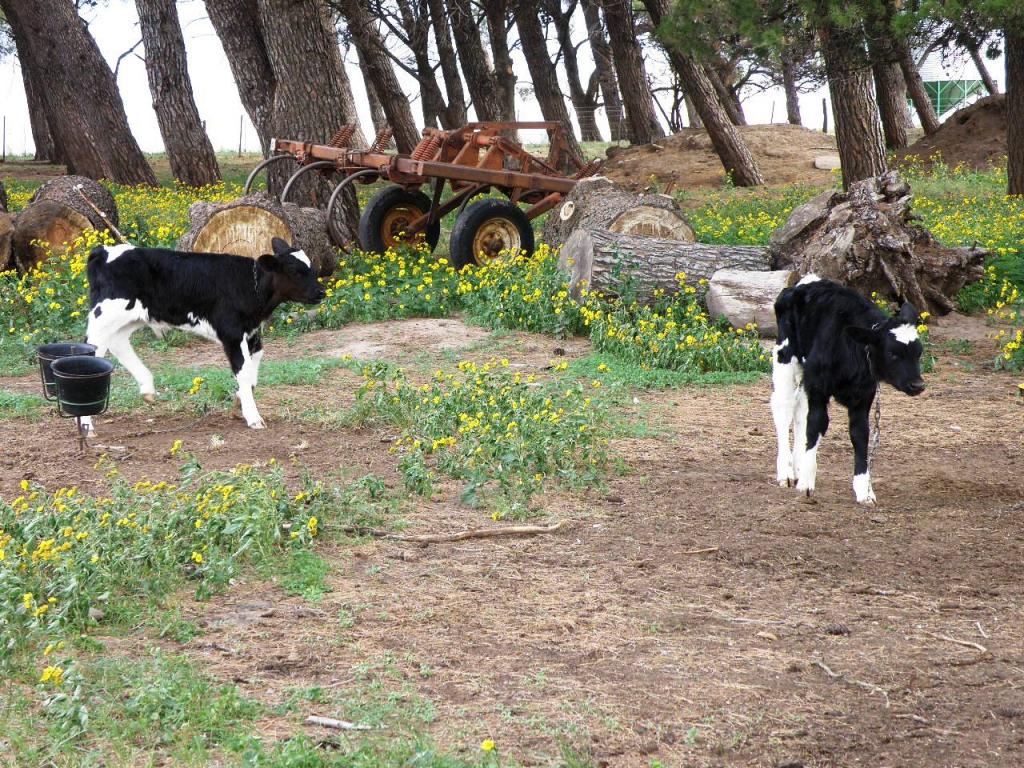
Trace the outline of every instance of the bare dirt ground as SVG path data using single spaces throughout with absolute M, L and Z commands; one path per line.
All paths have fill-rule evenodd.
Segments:
M 1022 407 L 1015 397 L 1017 378 L 985 366 L 994 352 L 977 320 L 939 322 L 932 332 L 943 350 L 925 394 L 913 400 L 887 389 L 882 398 L 882 444 L 873 464 L 878 508 L 860 508 L 851 497 L 852 460 L 842 412 L 833 408 L 833 426 L 820 455 L 819 492 L 812 502 L 774 484 L 774 443 L 767 378 L 753 385 L 638 392 L 634 415 L 649 427 L 613 444 L 627 471 L 584 493 L 551 492 L 540 500 L 544 511 L 571 524 L 556 535 L 415 547 L 382 540 L 353 546 L 324 542 L 320 551 L 332 564 L 329 595 L 314 605 L 255 579 L 203 604 L 182 597 L 182 610 L 202 625 L 202 634 L 180 647 L 217 679 L 238 684 L 246 694 L 276 705 L 310 685 L 341 695 L 372 677 L 401 696 L 422 695 L 437 707 L 430 733 L 448 749 L 474 751 L 485 737 L 526 765 L 550 764 L 564 741 L 606 766 L 807 766 L 1006 767 L 1024 765 L 1024 497 Z M 124 445 L 119 465 L 127 477 L 173 478 L 179 461 L 166 453 L 173 439 L 182 438 L 206 467 L 291 456 L 318 474 L 354 477 L 371 471 L 395 483 L 394 461 L 381 430 L 329 429 L 287 418 L 289 398 L 322 399 L 344 406 L 356 386 L 350 374 L 335 373 L 314 391 L 257 394 L 272 427 L 257 433 L 222 413 L 193 417 L 143 409 L 102 418 L 101 440 Z M 105 481 L 92 456 L 78 457 L 68 422 L 48 417 L 40 423 L 0 421 L 0 493 L 7 495 L 24 475 L 46 483 L 96 487 Z M 490 523 L 483 512 L 459 506 L 457 487 L 449 482 L 430 499 L 403 508 L 411 532 L 446 531 Z M 512 361 L 539 367 L 562 342 L 514 333 L 470 352 L 500 348 Z M 360 343 L 379 344 L 398 362 L 415 362 L 422 349 L 388 347 L 404 334 L 387 323 L 354 332 Z M 310 703 L 307 711 L 260 722 L 267 738 L 285 738 L 302 729 L 304 714 L 345 715 Z M 354 333 L 347 329 L 300 337 L 328 349 L 345 349 Z M 269 359 L 311 352 L 276 340 L 269 344 Z M 140 638 L 119 648 L 126 653 L 159 641 Z M 567 355 L 586 354 L 586 343 L 574 342 Z M 20 390 L 30 377 L 0 383 Z M 969 348 L 951 339 L 978 336 Z

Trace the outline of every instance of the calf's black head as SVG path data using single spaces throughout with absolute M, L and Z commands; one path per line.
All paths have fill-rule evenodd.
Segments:
M 290 246 L 283 240 L 275 237 L 272 241 L 273 254 L 259 256 L 258 263 L 271 277 L 273 293 L 278 300 L 299 302 L 307 304 L 318 304 L 325 296 L 325 290 L 318 280 L 316 272 L 312 269 L 309 259 L 302 250 Z
M 905 302 L 898 314 L 871 328 L 849 326 L 845 332 L 857 343 L 867 345 L 873 370 L 878 379 L 913 397 L 924 391 L 925 385 L 921 375 L 920 363 L 923 347 L 918 337 L 919 314 L 912 304 Z

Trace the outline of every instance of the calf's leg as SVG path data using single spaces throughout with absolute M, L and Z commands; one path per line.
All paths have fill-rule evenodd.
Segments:
M 807 496 L 811 496 L 815 489 L 817 466 L 816 454 L 821 441 L 827 430 L 829 422 L 827 407 L 828 399 L 817 396 L 811 393 L 807 393 L 807 409 L 805 437 L 806 441 L 806 449 L 800 457 L 797 468 L 797 489 L 806 492 Z
M 110 351 L 129 372 L 138 384 L 143 400 L 150 403 L 155 402 L 155 391 L 153 375 L 137 355 L 130 342 L 130 338 L 135 329 L 132 325 L 118 331 L 109 338 L 108 345 Z
M 871 401 L 864 405 L 849 408 L 849 433 L 854 452 L 854 467 L 853 488 L 857 502 L 869 505 L 875 504 L 876 500 L 872 487 L 868 466 L 869 420 Z
M 222 342 L 238 384 L 237 396 L 241 404 L 242 414 L 249 427 L 256 429 L 262 429 L 266 426 L 256 407 L 253 391 L 258 375 L 259 358 L 254 361 L 247 339 L 243 336 L 239 339 L 229 339 Z
M 777 456 L 777 481 L 780 486 L 789 487 L 795 483 L 794 457 L 790 442 L 790 437 L 797 405 L 802 393 L 800 365 L 795 358 L 787 363 L 779 362 L 779 355 L 781 348 L 777 347 L 773 359 L 771 407 L 776 431 L 778 447 Z M 801 441 L 801 437 L 798 431 L 794 439 L 798 445 Z

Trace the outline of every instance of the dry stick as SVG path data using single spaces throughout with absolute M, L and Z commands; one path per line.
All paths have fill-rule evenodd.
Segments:
M 816 666 L 823 670 L 830 678 L 841 680 L 845 682 L 853 684 L 870 691 L 881 694 L 885 700 L 885 708 L 890 708 L 890 701 L 887 692 L 882 688 L 876 685 L 859 680 L 853 679 L 848 679 L 842 674 L 836 673 L 825 664 L 819 660 L 813 660 L 812 665 Z
M 679 553 L 683 555 L 694 555 L 715 552 L 720 551 L 718 546 L 713 547 L 704 548 L 689 550 L 685 550 Z
M 565 521 L 559 521 L 549 526 L 535 526 L 531 525 L 502 527 L 479 529 L 469 529 L 449 534 L 429 534 L 405 536 L 378 529 L 366 528 L 355 526 L 344 526 L 340 529 L 347 533 L 372 536 L 400 542 L 426 544 L 451 542 L 469 539 L 485 538 L 553 533 L 559 530 L 565 525 Z
M 988 649 L 980 644 L 969 641 L 957 639 L 946 635 L 937 634 L 926 630 L 921 630 L 924 634 L 934 638 L 949 642 L 966 647 L 972 648 L 984 654 L 988 654 Z
M 372 730 L 373 726 L 363 724 L 359 724 L 337 719 L 312 715 L 307 717 L 305 723 L 308 725 L 315 725 L 338 730 Z
M 113 224 L 101 209 L 93 203 L 93 202 L 84 192 L 81 185 L 74 186 L 74 188 L 88 205 L 99 215 L 107 226 L 120 240 L 123 244 L 129 244 L 129 242 L 125 237 Z

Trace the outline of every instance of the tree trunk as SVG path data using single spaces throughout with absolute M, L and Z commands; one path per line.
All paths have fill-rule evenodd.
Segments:
M 92 228 L 92 224 L 85 216 L 55 200 L 42 200 L 30 204 L 16 216 L 11 237 L 11 258 L 22 275 L 30 271 L 33 267 L 50 256 L 60 256 L 66 251 L 66 245 L 80 237 L 85 230 Z
M 888 301 L 910 300 L 918 309 L 944 315 L 955 308 L 956 296 L 965 285 L 984 277 L 985 249 L 943 247 L 928 231 L 913 221 L 911 188 L 894 171 L 883 175 L 854 182 L 845 193 L 828 191 L 794 210 L 785 225 L 772 234 L 770 246 L 776 269 L 791 268 L 802 274 L 812 273 L 848 285 L 864 295 L 878 294 Z
M 13 258 L 13 245 L 14 215 L 3 212 L 1 205 L 0 207 L 0 272 L 16 269 L 17 265 Z
M 188 73 L 185 44 L 174 0 L 135 0 L 146 56 L 145 63 L 153 105 L 173 176 L 186 185 L 197 187 L 215 183 L 221 178 L 216 156 L 196 106 Z
M 493 74 L 500 106 L 501 120 L 510 121 L 515 120 L 515 90 L 516 78 L 508 43 L 508 34 L 509 0 L 482 0 L 481 4 L 484 8 L 493 63 Z
M 788 270 L 753 271 L 730 269 L 721 269 L 714 273 L 709 281 L 705 301 L 710 317 L 725 317 L 733 328 L 744 328 L 752 322 L 762 337 L 777 337 L 777 327 L 773 304 L 782 290 L 795 284 L 799 278 L 798 272 Z
M 360 71 L 362 76 L 370 113 L 371 123 L 375 131 L 379 131 L 388 125 L 388 121 L 374 83 L 373 79 L 366 66 L 361 53 L 357 48 L 356 53 Z M 433 124 L 425 114 L 425 121 L 428 126 Z M 426 111 L 427 100 L 423 98 L 424 110 Z
M 573 45 L 571 35 L 571 19 L 576 7 L 575 2 L 570 4 L 569 12 L 563 12 L 560 0 L 554 0 L 545 4 L 545 9 L 551 16 L 555 27 L 569 87 L 570 98 L 577 116 L 582 141 L 603 141 L 596 119 L 596 111 L 598 104 L 596 97 L 599 80 L 596 69 L 586 90 L 583 87 L 579 69 L 576 46 Z
M 0 5 L 16 35 L 23 43 L 18 47 L 31 59 L 32 77 L 39 86 L 50 130 L 71 171 L 94 178 L 107 178 L 125 184 L 156 184 L 156 179 L 129 128 L 122 101 L 111 71 L 71 0 L 1 0 Z
M 275 82 L 274 74 L 263 38 L 257 0 L 205 0 L 208 14 L 223 48 L 234 78 L 242 104 L 257 131 L 263 153 L 267 154 L 270 140 L 273 136 L 271 124 L 273 113 Z
M 35 152 L 34 160 L 55 163 L 61 162 L 59 154 L 50 131 L 46 113 L 45 103 L 30 74 L 31 70 L 27 63 L 22 63 L 21 67 L 23 84 L 25 91 Z M 19 61 L 23 58 L 19 53 Z
M 312 268 L 321 276 L 331 275 L 336 265 L 337 257 L 328 237 L 324 212 L 315 208 L 305 208 L 289 203 L 283 205 L 276 199 L 264 193 L 257 193 L 227 203 L 218 204 L 201 201 L 193 204 L 189 209 L 190 229 L 178 240 L 177 249 L 188 252 L 227 253 L 255 258 L 269 251 L 272 237 L 278 237 L 301 248 L 310 259 Z
M 999 93 L 998 86 L 992 76 L 980 53 L 978 44 L 972 41 L 966 45 L 971 56 L 973 62 L 987 90 L 990 95 L 995 95 Z
M 398 81 L 372 16 L 361 0 L 335 0 L 335 5 L 341 10 L 358 51 L 364 70 L 364 75 L 373 82 L 373 90 L 379 99 L 388 122 L 394 131 L 393 136 L 399 152 L 409 154 L 419 142 L 420 133 L 415 124 L 408 99 Z
M 902 149 L 908 145 L 908 134 L 912 127 L 910 115 L 907 108 L 906 87 L 899 64 L 891 61 L 875 61 L 872 65 L 876 97 L 881 119 L 886 148 L 890 150 Z
M 818 32 L 828 80 L 845 189 L 853 182 L 882 174 L 887 168 L 884 139 L 881 128 L 878 108 L 873 97 L 870 65 L 867 60 L 863 32 L 858 28 L 847 29 L 825 22 Z
M 900 66 L 908 93 L 913 103 L 926 135 L 934 134 L 939 128 L 940 124 L 933 105 L 928 95 L 919 71 L 905 43 L 898 43 L 897 51 Z
M 696 108 L 693 100 L 687 92 L 684 98 L 684 100 L 687 116 L 688 126 L 691 128 L 704 128 L 704 124 Z
M 735 125 L 746 125 L 746 120 L 738 100 L 729 88 L 724 83 L 717 68 L 712 65 L 704 66 L 707 76 L 717 94 L 718 98 L 730 120 Z
M 802 125 L 799 103 L 799 94 L 796 76 L 796 65 L 788 49 L 783 49 L 781 57 L 781 66 L 787 113 L 787 120 L 791 125 Z
M 655 291 L 660 289 L 670 294 L 679 289 L 678 274 L 685 273 L 687 281 L 692 284 L 702 279 L 710 279 L 715 272 L 724 268 L 764 271 L 770 270 L 771 257 L 766 246 L 711 245 L 608 232 L 604 230 L 577 229 L 560 251 L 559 267 L 570 276 L 570 294 L 577 300 L 582 290 L 596 290 L 608 294 L 616 294 L 623 290 L 623 282 L 628 281 L 632 294 L 642 303 L 652 300 Z
M 1008 27 L 1005 31 L 1005 58 L 1007 89 L 1006 97 L 1008 130 L 1007 138 L 1008 158 L 1008 195 L 1024 195 L 1024 27 Z
M 583 153 L 575 134 L 557 78 L 557 73 L 549 55 L 536 3 L 520 0 L 516 10 L 516 20 L 523 52 L 527 62 L 534 89 L 534 93 L 540 106 L 544 120 L 561 122 L 564 126 L 567 147 L 570 153 L 581 160 Z
M 604 0 L 605 18 L 614 59 L 615 69 L 620 86 L 631 144 L 647 144 L 665 135 L 655 112 L 652 93 L 646 77 L 634 22 L 632 7 L 628 0 Z
M 611 49 L 608 43 L 602 21 L 599 7 L 594 0 L 581 0 L 591 48 L 600 85 L 601 92 L 610 131 L 611 140 L 617 142 L 629 138 L 618 88 Z
M 424 3 L 417 3 L 417 9 L 412 8 L 411 0 L 397 0 L 397 6 L 405 33 L 405 41 L 413 55 L 415 63 L 415 72 L 421 91 L 421 107 L 425 127 L 438 127 L 439 122 L 444 126 L 443 114 L 446 108 L 443 95 L 437 82 L 429 54 L 429 40 L 430 22 L 429 13 Z
M 503 119 L 503 106 L 496 81 L 490 68 L 483 46 L 478 25 L 472 11 L 473 7 L 470 0 L 447 0 L 452 31 L 458 56 L 477 117 L 478 121 L 499 121 Z
M 559 207 L 548 215 L 541 234 L 541 241 L 554 248 L 563 245 L 576 229 L 601 229 L 616 233 L 640 235 L 683 242 L 695 242 L 695 233 L 677 202 L 669 195 L 653 194 L 638 195 L 631 193 L 602 176 L 594 176 L 582 180 L 566 195 Z
M 440 115 L 442 128 L 453 129 L 465 125 L 467 121 L 467 108 L 455 51 L 452 43 L 450 30 L 443 0 L 427 0 L 432 25 L 448 102 L 447 108 Z
M 108 222 L 115 227 L 120 226 L 119 213 L 114 197 L 105 186 L 94 180 L 81 176 L 67 175 L 53 178 L 39 187 L 30 199 L 30 204 L 42 200 L 52 200 L 60 203 L 84 216 L 96 230 L 108 230 Z
M 684 54 L 674 47 L 666 47 L 670 62 L 677 73 L 687 94 L 691 98 L 727 174 L 731 175 L 733 182 L 740 186 L 755 186 L 765 184 L 764 179 L 756 162 L 736 128 L 729 119 L 704 68 L 699 66 L 692 57 Z M 669 6 L 669 0 L 645 0 L 645 4 L 655 26 L 659 26 Z

